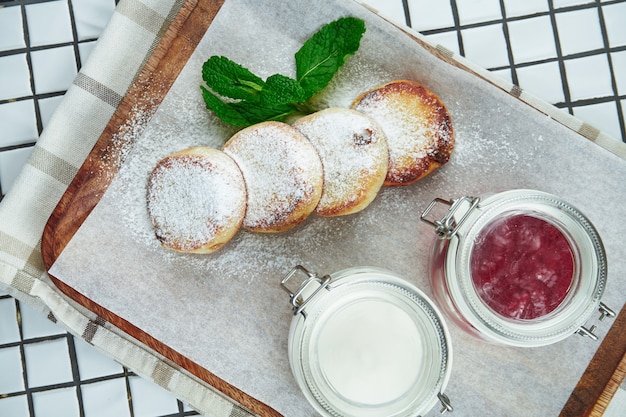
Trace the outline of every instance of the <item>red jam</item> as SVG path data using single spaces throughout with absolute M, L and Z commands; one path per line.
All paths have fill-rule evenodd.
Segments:
M 572 282 L 574 270 L 574 259 L 572 249 L 566 237 L 551 223 L 533 216 L 522 214 L 516 214 L 497 220 L 480 232 L 475 241 L 471 257 L 471 270 L 473 283 L 478 294 L 489 307 L 504 317 L 518 319 L 533 319 L 541 317 L 551 312 L 560 305 L 565 298 Z

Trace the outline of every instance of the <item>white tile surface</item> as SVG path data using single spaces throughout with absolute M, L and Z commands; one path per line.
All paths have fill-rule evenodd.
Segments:
M 530 15 L 536 13 L 544 12 L 549 11 L 548 0 L 504 0 L 505 10 L 508 17 L 513 17 L 526 15 Z
M 585 51 L 600 49 L 604 46 L 598 13 L 597 9 L 586 9 L 563 13 L 558 13 L 555 17 L 559 34 L 559 40 L 562 52 L 565 56 Z
M 132 377 L 129 379 L 132 395 L 134 417 L 154 417 L 152 416 L 174 413 L 178 412 L 178 404 L 176 398 L 160 387 L 139 377 Z
M 434 2 L 430 0 L 414 0 L 408 2 L 412 25 L 415 30 L 422 31 L 438 28 L 454 27 L 454 19 L 450 2 L 446 1 L 440 1 Z
M 82 394 L 85 411 L 85 417 L 129 417 L 130 413 L 128 405 L 125 382 L 125 379 L 113 379 L 101 382 L 87 384 L 82 387 Z
M 10 397 L 0 399 L 0 416 L 8 416 L 23 417 L 29 416 L 29 413 L 27 399 L 25 395 L 20 395 L 22 396 Z
M 16 316 L 15 300 L 11 298 L 6 298 L 4 299 L 0 299 L 0 345 L 12 343 L 16 342 L 20 340 L 19 330 L 17 325 Z M 4 363 L 0 359 L 0 364 Z M 3 392 L 1 388 L 0 392 Z
M 47 98 L 38 100 L 42 121 L 44 130 L 52 115 L 56 109 L 64 96 L 61 95 L 57 96 Z
M 2 126 L 2 135 L 0 135 L 0 146 L 11 146 L 34 142 L 38 136 L 35 113 L 34 100 L 21 100 L 19 101 L 11 102 L 0 104 L 0 126 Z
M 511 45 L 515 63 L 522 63 L 537 60 L 556 57 L 556 45 L 549 16 L 541 16 L 522 20 L 509 22 L 508 26 Z
M 517 73 L 519 85 L 530 93 L 550 103 L 561 103 L 565 100 L 562 81 L 558 62 L 549 62 L 532 66 L 518 68 Z
M 81 379 L 85 380 L 122 373 L 123 369 L 118 363 L 102 354 L 90 345 L 79 338 L 74 341 L 78 366 Z
M 33 147 L 27 147 L 25 148 L 21 148 L 0 152 L 0 184 L 4 193 L 8 191 L 18 175 L 33 150 Z
M 33 393 L 33 402 L 36 417 L 80 417 L 76 388 L 72 387 Z
M 59 339 L 26 344 L 24 348 L 29 387 L 39 387 L 73 381 L 68 346 L 65 338 Z
M 553 4 L 555 9 L 561 8 L 589 3 L 591 1 L 587 0 L 553 0 Z
M 608 103 L 601 103 L 578 107 L 574 108 L 574 115 L 582 120 L 588 120 L 590 124 L 616 138 L 620 138 L 620 131 L 619 120 L 616 105 L 613 101 Z
M 2 36 L 0 36 L 0 50 L 7 51 L 26 47 L 24 36 L 21 13 L 20 7 L 16 6 L 0 8 L 0 26 L 2 29 Z
M 508 69 L 492 70 L 491 73 L 506 81 L 511 84 L 513 84 L 511 70 L 507 68 Z
M 18 346 L 14 347 L 10 347 L 0 348 L 0 376 L 0 393 L 10 393 L 22 391 L 24 388 L 22 373 L 22 366 L 21 355 Z M 2 404 L 0 399 L 0 415 L 4 416 L 8 416 L 11 414 L 2 414 Z
M 445 32 L 441 33 L 437 33 L 426 36 L 429 42 L 435 45 L 441 45 L 453 52 L 459 54 L 459 41 L 456 32 Z
M 619 4 L 603 5 L 602 9 L 608 36 L 610 47 L 626 46 L 626 3 L 617 3 Z
M 595 55 L 581 58 L 566 60 L 565 67 L 571 98 L 573 100 L 587 99 L 596 97 L 609 96 L 613 94 L 607 57 L 603 55 Z
M 73 40 L 69 10 L 67 0 L 57 0 L 48 2 L 25 5 L 31 46 L 39 46 L 56 44 L 70 42 Z
M 35 84 L 35 93 L 42 94 L 63 91 L 68 89 L 77 74 L 77 67 L 75 59 L 74 50 L 72 46 L 61 47 L 36 51 L 32 52 L 32 57 L 33 73 Z
M 22 323 L 23 339 L 28 339 L 64 334 L 65 332 L 62 328 L 45 317 L 39 312 L 35 310 L 23 303 L 20 303 L 20 308 Z
M 463 25 L 486 21 L 490 21 L 496 19 L 501 19 L 501 8 L 499 0 L 456 0 L 457 10 L 458 10 L 460 23 Z
M 494 25 L 482 26 L 463 30 L 462 34 L 465 56 L 476 64 L 488 69 L 490 68 L 509 65 L 509 61 L 505 39 L 502 24 L 492 24 Z
M 114 0 L 73 0 L 72 3 L 78 38 L 79 41 L 90 39 L 94 39 L 98 37 L 106 26 L 115 6 Z
M 87 60 L 96 44 L 96 41 L 90 41 L 92 42 L 88 42 L 80 43 L 78 47 L 79 49 L 79 53 L 81 61 L 83 65 Z
M 0 100 L 18 98 L 28 96 L 32 94 L 30 83 L 28 62 L 27 64 L 27 54 L 17 54 L 0 57 L 0 82 Z

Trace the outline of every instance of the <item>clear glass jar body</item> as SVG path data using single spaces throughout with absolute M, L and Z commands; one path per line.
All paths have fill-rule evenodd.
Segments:
M 434 299 L 446 315 L 467 333 L 487 341 L 517 346 L 540 346 L 557 342 L 577 332 L 598 308 L 605 287 L 607 270 L 605 253 L 600 237 L 591 223 L 580 211 L 556 196 L 535 190 L 512 190 L 479 198 L 467 197 L 457 200 L 448 214 L 433 246 L 429 270 Z M 472 257 L 475 253 L 477 242 L 489 235 L 486 231 L 497 222 L 504 222 L 517 216 L 528 216 L 546 224 L 560 233 L 571 249 L 573 269 L 567 292 L 562 301 L 551 311 L 531 319 L 506 316 L 494 310 L 493 305 L 481 295 L 472 270 Z M 527 277 L 513 278 L 521 281 Z
M 291 324 L 288 347 L 290 364 L 297 383 L 311 405 L 323 416 L 406 417 L 423 415 L 440 401 L 448 411 L 453 409 L 443 392 L 450 376 L 452 353 L 447 328 L 436 306 L 419 290 L 391 272 L 377 268 L 361 267 L 343 270 L 320 279 L 314 276 L 297 291 L 291 292 L 295 315 Z

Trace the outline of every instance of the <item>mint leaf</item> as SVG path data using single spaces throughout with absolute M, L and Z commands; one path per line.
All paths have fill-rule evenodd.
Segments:
M 264 81 L 247 69 L 223 56 L 212 56 L 202 66 L 202 77 L 208 87 L 201 86 L 202 94 L 207 108 L 213 111 L 223 122 L 239 127 L 244 127 L 267 120 L 283 121 L 288 117 L 295 114 L 307 114 L 315 111 L 308 102 L 311 97 L 326 86 L 335 74 L 344 64 L 346 60 L 358 50 L 365 28 L 364 21 L 351 17 L 345 17 L 325 25 L 306 42 L 295 55 L 296 65 L 296 80 L 280 74 L 274 74 Z M 222 98 L 230 99 L 225 102 Z
M 335 74 L 343 65 L 349 56 L 353 55 L 358 50 L 361 39 L 365 31 L 365 24 L 362 20 L 351 17 L 343 17 L 324 26 L 308 40 L 304 44 L 295 56 L 297 72 L 297 79 L 305 92 L 307 100 L 327 85 Z
M 225 102 L 201 85 L 202 94 L 207 108 L 215 113 L 224 122 L 237 127 L 245 127 L 265 121 L 272 120 L 281 121 L 298 110 L 294 105 L 288 104 L 277 104 L 270 106 L 255 102 L 244 101 L 230 102 Z
M 217 94 L 234 99 L 240 99 L 253 100 L 257 99 L 265 83 L 261 78 L 255 75 L 247 69 L 225 57 L 219 56 L 213 56 L 203 64 L 202 72 L 202 76 L 207 85 Z
M 232 106 L 232 103 L 226 103 L 206 89 L 205 87 L 201 86 L 202 94 L 207 108 L 215 113 L 215 115 L 225 122 L 233 126 L 242 127 L 248 126 L 249 122 L 237 109 Z
M 279 74 L 275 74 L 267 78 L 265 85 L 260 95 L 261 103 L 268 105 L 279 105 L 295 103 L 299 103 L 306 100 L 304 89 L 301 86 L 296 80 Z
M 265 121 L 282 121 L 290 115 L 298 111 L 296 107 L 290 104 L 279 105 L 275 106 L 265 106 L 259 103 L 254 103 L 242 101 L 231 104 L 232 108 L 236 109 L 243 118 L 247 120 L 248 126 Z

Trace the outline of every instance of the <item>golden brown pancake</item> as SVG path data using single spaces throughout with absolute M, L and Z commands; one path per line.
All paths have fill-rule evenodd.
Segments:
M 322 194 L 323 178 L 323 168 L 317 152 L 309 140 L 297 130 L 288 124 L 280 122 L 262 122 L 239 131 L 225 144 L 223 150 L 234 159 L 242 171 L 248 195 L 247 208 L 242 227 L 255 232 L 281 232 L 291 229 L 306 219 L 317 205 Z
M 218 150 L 206 147 L 193 147 L 168 156 L 158 162 L 150 174 L 147 186 L 147 206 L 149 217 L 154 227 L 156 236 L 163 246 L 177 251 L 196 253 L 212 253 L 219 249 L 235 235 L 242 224 L 246 207 L 246 191 L 243 177 L 236 163 L 226 154 Z
M 409 185 L 424 177 L 448 161 L 454 148 L 454 133 L 451 119 L 447 108 L 437 95 L 417 82 L 405 80 L 396 80 L 363 93 L 352 103 L 352 108 L 373 118 L 381 127 L 386 134 L 389 150 L 389 167 L 385 181 L 385 186 Z
M 363 113 L 343 108 L 330 108 L 306 116 L 294 122 L 293 126 L 304 134 L 316 148 L 324 168 L 324 186 L 321 199 L 315 210 L 316 214 L 323 216 L 339 216 L 358 212 L 367 207 L 376 196 L 384 181 L 388 167 L 388 150 L 385 135 L 377 123 Z

